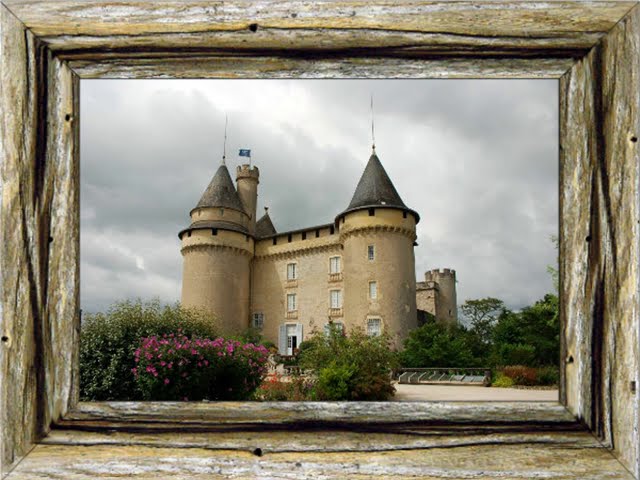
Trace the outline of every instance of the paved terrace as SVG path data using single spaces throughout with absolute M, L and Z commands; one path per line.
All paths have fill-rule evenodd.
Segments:
M 551 401 L 558 402 L 559 394 L 558 389 L 548 390 L 522 389 L 474 386 L 411 384 L 399 384 L 395 383 L 396 393 L 393 401 Z

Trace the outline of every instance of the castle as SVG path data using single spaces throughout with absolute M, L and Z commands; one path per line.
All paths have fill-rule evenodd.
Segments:
M 427 272 L 426 281 L 416 284 L 414 250 L 419 214 L 404 204 L 376 154 L 374 149 L 347 208 L 336 216 L 334 222 L 285 232 L 277 232 L 266 208 L 263 217 L 256 221 L 259 168 L 246 164 L 237 167 L 235 188 L 224 160 L 197 204 L 190 212 L 191 224 L 179 233 L 183 262 L 182 305 L 203 308 L 215 313 L 223 332 L 238 332 L 252 326 L 260 330 L 264 338 L 277 344 L 281 354 L 289 356 L 313 329 L 323 329 L 330 323 L 345 330 L 359 325 L 371 336 L 387 331 L 398 348 L 411 329 L 418 327 L 418 310 L 432 314 L 438 321 L 457 321 L 455 298 L 455 272 L 448 270 Z

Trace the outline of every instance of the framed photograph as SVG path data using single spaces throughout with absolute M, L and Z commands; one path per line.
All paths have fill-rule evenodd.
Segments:
M 295 472 L 315 471 L 337 479 L 349 474 L 447 477 L 454 470 L 517 477 L 553 474 L 571 478 L 640 478 L 639 348 L 640 270 L 640 3 L 636 1 L 513 1 L 309 2 L 296 1 L 166 2 L 79 0 L 0 0 L 0 235 L 0 470 L 3 475 L 90 475 L 129 470 L 156 477 L 167 472 L 269 475 L 285 466 Z M 481 404 L 471 402 L 246 404 L 242 403 L 79 403 L 79 289 L 80 229 L 79 92 L 81 78 L 543 78 L 560 82 L 559 276 L 561 364 L 560 402 Z M 80 469 L 78 449 L 82 451 L 90 472 Z M 187 449 L 179 438 L 185 430 L 190 435 Z M 508 462 L 491 453 L 508 451 Z M 436 451 L 446 445 L 446 458 Z M 166 460 L 156 462 L 161 449 Z

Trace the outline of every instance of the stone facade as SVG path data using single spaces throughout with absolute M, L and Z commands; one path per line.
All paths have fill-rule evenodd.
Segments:
M 347 209 L 337 215 L 333 223 L 287 232 L 276 232 L 268 212 L 256 222 L 257 187 L 259 183 L 259 170 L 244 164 L 237 169 L 237 189 L 233 184 L 226 166 L 221 165 L 196 207 L 191 212 L 191 225 L 180 232 L 184 260 L 182 302 L 185 307 L 205 308 L 213 312 L 225 333 L 235 333 L 252 326 L 259 328 L 265 338 L 277 344 L 281 353 L 289 354 L 315 330 L 321 331 L 330 323 L 338 324 L 347 331 L 358 326 L 373 336 L 386 330 L 397 347 L 417 323 L 416 298 L 422 308 L 421 296 L 430 289 L 416 289 L 414 248 L 419 215 L 404 205 L 374 151 Z M 453 283 L 447 284 L 447 295 L 435 295 L 431 309 L 438 318 L 438 299 L 455 302 L 455 271 Z M 451 311 L 447 303 L 443 311 Z

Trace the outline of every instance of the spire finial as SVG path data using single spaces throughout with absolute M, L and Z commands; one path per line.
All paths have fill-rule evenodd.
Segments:
M 269 207 L 267 206 L 264 207 L 265 213 L 265 215 L 268 215 Z
M 226 165 L 226 147 L 227 133 L 227 129 L 228 117 L 229 116 L 225 115 L 225 126 L 224 137 L 223 150 L 222 165 Z
M 374 119 L 373 98 L 373 94 L 371 94 L 371 123 L 372 143 L 372 150 L 374 154 L 375 152 L 375 142 L 374 123 Z

